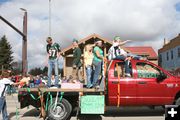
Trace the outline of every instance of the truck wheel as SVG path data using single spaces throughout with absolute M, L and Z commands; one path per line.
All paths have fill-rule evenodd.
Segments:
M 50 105 L 49 105 L 47 114 L 48 120 L 67 120 L 70 116 L 72 110 L 72 106 L 71 105 L 67 100 L 63 98 L 61 102 L 57 102 L 57 106 L 55 107 L 54 108 L 55 104 L 54 102 Z M 55 101 L 55 99 L 52 100 Z
M 180 105 L 180 97 L 176 100 L 175 105 Z

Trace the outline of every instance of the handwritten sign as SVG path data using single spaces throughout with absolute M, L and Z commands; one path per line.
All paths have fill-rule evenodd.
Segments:
M 86 96 L 82 96 L 81 99 L 81 114 L 104 114 L 104 109 L 105 105 L 104 101 L 105 103 L 104 98 L 105 100 L 104 95 L 84 95 Z

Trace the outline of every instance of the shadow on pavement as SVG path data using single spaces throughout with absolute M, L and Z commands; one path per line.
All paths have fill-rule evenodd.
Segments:
M 102 120 L 102 117 L 99 115 L 87 115 L 83 114 L 85 115 L 79 115 L 77 119 L 80 120 Z
M 147 107 L 119 107 L 121 108 L 113 107 L 107 107 L 106 111 L 104 115 L 97 115 L 91 114 L 93 115 L 87 114 L 79 114 L 78 116 L 78 120 L 102 120 L 104 116 L 105 117 L 140 117 L 140 116 L 144 117 L 153 116 L 163 116 L 165 112 L 164 113 L 164 109 L 160 107 L 158 107 L 154 109 L 150 109 Z M 36 109 L 32 109 L 28 111 L 23 114 L 22 117 L 29 117 L 33 116 L 34 117 L 38 117 L 40 113 L 40 111 Z M 11 112 L 13 113 L 10 113 L 10 118 L 11 118 L 17 114 L 15 112 Z M 72 113 L 72 117 L 76 117 L 76 111 L 73 111 Z
M 153 109 L 151 109 L 147 107 L 121 107 L 119 108 L 113 107 L 109 108 L 108 107 L 106 113 L 102 116 L 107 117 L 114 117 L 112 116 L 119 117 L 134 117 L 138 116 L 136 117 L 141 116 L 163 116 L 164 112 L 165 113 L 164 109 L 160 107 Z
M 21 116 L 26 117 L 28 116 L 29 118 L 29 116 L 38 117 L 40 113 L 40 111 L 34 108 L 35 109 L 32 109 L 27 112 L 26 112 Z
M 157 116 L 163 116 L 165 112 L 163 108 L 159 107 L 154 108 L 156 109 L 151 109 L 147 107 L 119 107 L 121 108 L 113 107 L 107 107 L 106 111 L 104 115 L 81 115 L 81 113 L 78 117 L 79 120 L 102 120 L 102 117 L 139 117 L 143 116 L 141 117 Z M 72 113 L 72 117 L 75 117 L 76 116 L 75 111 Z
M 14 118 L 12 117 L 16 116 L 16 112 L 11 112 L 9 115 L 9 119 Z

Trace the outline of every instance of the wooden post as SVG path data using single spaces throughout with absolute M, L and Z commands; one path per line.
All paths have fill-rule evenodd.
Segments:
M 106 54 L 107 56 L 106 51 L 107 48 L 106 47 L 106 42 L 103 43 L 105 44 L 104 51 L 104 57 L 107 57 Z
M 66 76 L 67 78 L 66 73 L 66 56 L 64 56 L 63 68 L 63 72 L 64 76 Z
M 83 53 L 83 76 L 82 76 L 85 81 L 84 82 L 85 86 L 87 83 L 86 76 L 85 72 L 86 74 L 86 71 L 84 59 L 85 48 L 84 46 Z
M 40 112 L 40 117 L 43 117 L 44 120 L 46 119 L 46 114 L 44 106 L 44 97 L 42 92 L 40 90 L 38 93 L 40 97 L 41 106 L 40 110 L 41 114 Z
M 81 96 L 83 96 L 83 92 L 79 92 L 78 105 L 78 106 L 76 113 L 76 118 L 78 119 L 79 112 L 81 108 L 80 109 L 81 105 Z
M 116 65 L 118 76 L 118 90 L 117 93 L 118 91 L 117 99 L 118 97 L 117 103 L 117 107 L 121 106 L 120 105 L 120 71 L 118 65 L 118 63 L 116 63 Z

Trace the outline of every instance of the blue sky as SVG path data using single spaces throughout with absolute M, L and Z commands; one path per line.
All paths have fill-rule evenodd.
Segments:
M 0 0 L 0 3 L 3 3 L 8 1 L 10 0 Z
M 175 5 L 176 9 L 176 10 L 180 12 L 180 2 Z
M 52 0 L 51 4 L 52 8 L 52 38 L 61 45 L 62 49 L 70 45 L 73 38 L 82 39 L 94 33 L 98 34 L 103 37 L 112 40 L 116 36 L 120 36 L 124 40 L 129 39 L 133 41 L 126 46 L 152 46 L 156 51 L 162 47 L 164 38 L 169 40 L 175 37 L 179 34 L 180 30 L 180 4 L 179 0 Z M 39 66 L 43 66 L 46 58 L 46 49 L 45 51 L 46 43 L 45 39 L 48 35 L 48 6 L 49 0 L 0 0 L 0 7 L 1 15 L 15 25 L 18 29 L 22 30 L 23 15 L 25 14 L 18 8 L 23 8 L 27 9 L 28 13 L 28 62 L 30 67 Z M 12 46 L 14 53 L 14 57 L 17 61 L 21 60 L 21 56 L 22 38 L 17 33 L 4 23 L 0 21 L 0 37 L 6 35 Z

